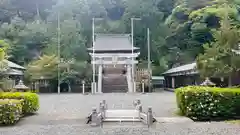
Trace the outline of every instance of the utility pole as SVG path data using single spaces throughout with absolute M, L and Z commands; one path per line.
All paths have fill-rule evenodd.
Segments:
M 93 72 L 92 80 L 93 78 L 92 87 L 92 94 L 98 92 L 96 91 L 97 89 L 95 75 L 96 77 L 96 67 L 95 63 L 96 65 L 95 61 L 96 63 L 95 59 L 96 61 L 95 56 L 95 21 L 99 20 L 103 20 L 103 18 L 92 18 L 92 52 L 93 50 L 92 55 L 92 65 L 93 63 L 92 67 L 93 69 L 92 68 Z
M 36 2 L 36 6 L 37 14 L 37 24 L 41 23 L 40 22 L 40 17 L 39 6 L 38 2 Z
M 134 33 L 134 27 L 133 29 L 134 22 L 133 24 L 134 18 L 131 18 L 131 37 L 132 51 L 132 78 L 134 82 L 134 68 L 133 70 L 134 66 L 134 62 L 133 64 L 134 58 L 133 59 L 134 48 L 134 35 L 133 37 Z
M 58 25 L 57 32 L 58 30 L 57 35 L 58 35 L 57 39 L 57 43 L 58 47 L 57 46 L 58 51 L 57 55 L 58 53 L 58 60 L 59 58 L 58 65 L 58 94 L 60 94 L 60 66 L 59 65 L 61 61 L 59 60 L 61 59 L 60 56 L 60 34 L 61 36 L 60 29 L 60 18 L 59 13 L 58 11 L 57 18 L 57 27 Z
M 148 82 L 148 86 L 149 84 L 148 88 L 148 92 L 150 92 L 151 88 L 151 83 L 150 85 L 151 81 L 152 74 L 151 69 L 151 57 L 150 50 L 151 52 L 150 43 L 150 31 L 148 27 L 147 32 L 147 39 L 148 53 L 148 77 L 149 75 Z
M 134 64 L 135 66 L 133 55 L 134 57 L 134 20 L 141 20 L 141 18 L 131 18 L 131 37 L 132 51 L 132 78 L 133 92 L 135 92 L 135 74 L 134 71 L 135 73 L 134 67 L 135 69 Z
M 95 18 L 93 18 L 92 21 L 92 52 L 93 50 L 92 55 L 92 63 L 93 61 L 92 65 L 93 63 L 92 68 L 93 72 L 92 81 L 93 79 L 92 86 L 92 94 L 96 92 L 96 87 L 95 89 L 96 83 L 95 76 L 96 72 L 95 74 L 96 70 L 95 63 L 95 25 L 94 27 L 95 23 Z

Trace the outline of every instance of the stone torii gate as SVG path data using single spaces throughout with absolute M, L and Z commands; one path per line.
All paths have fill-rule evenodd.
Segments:
M 93 52 L 93 48 L 89 48 L 88 47 L 89 53 L 92 58 L 91 64 L 95 64 L 97 76 L 98 76 L 97 83 L 97 87 L 96 91 L 93 92 L 96 93 L 101 93 L 103 92 L 102 88 L 103 72 L 106 69 L 124 69 L 126 72 L 126 77 L 128 89 L 128 92 L 136 92 L 135 80 L 134 79 L 134 73 L 131 71 L 135 71 L 135 65 L 139 62 L 135 59 L 139 56 L 139 48 L 135 47 L 132 47 L 130 34 L 95 34 L 95 36 L 94 55 Z M 133 68 L 134 70 L 131 69 Z

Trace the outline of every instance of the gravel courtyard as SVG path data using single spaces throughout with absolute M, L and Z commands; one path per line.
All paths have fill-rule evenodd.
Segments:
M 26 117 L 16 125 L 12 127 L 0 127 L 0 135 L 210 135 L 208 134 L 217 135 L 240 135 L 240 126 L 238 125 L 229 124 L 222 122 L 215 122 L 209 123 L 186 121 L 158 122 L 149 129 L 146 126 L 139 123 L 109 123 L 104 125 L 103 128 L 94 128 L 84 124 L 85 118 L 90 112 L 93 107 L 98 107 L 100 101 L 105 99 L 109 108 L 121 109 L 122 108 L 133 108 L 133 100 L 140 99 L 145 111 L 150 105 L 153 109 L 154 115 L 159 118 L 167 117 L 174 118 L 175 116 L 176 106 L 174 93 L 170 92 L 158 92 L 160 93 L 142 94 L 100 94 L 92 95 L 70 94 L 40 94 L 40 109 L 37 115 Z

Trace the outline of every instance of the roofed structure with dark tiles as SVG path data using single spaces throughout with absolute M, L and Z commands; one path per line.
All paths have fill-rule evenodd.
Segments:
M 26 68 L 15 63 L 8 60 L 3 60 L 3 62 L 7 63 L 7 64 L 9 68 L 7 72 L 5 73 L 8 75 L 18 75 L 22 76 L 24 71 L 25 69 L 26 71 Z
M 99 51 L 131 51 L 133 48 L 133 50 L 137 50 L 140 48 L 134 47 L 132 48 L 131 42 L 131 38 L 130 34 L 96 34 L 95 41 L 94 49 L 96 52 Z M 88 50 L 93 50 L 93 48 L 88 48 Z
M 170 69 L 163 73 L 161 74 L 166 75 L 171 75 L 169 74 L 176 75 L 181 75 L 186 73 L 183 72 L 188 72 L 187 74 L 198 74 L 196 62 L 194 62 L 190 64 L 187 64 L 173 68 Z M 189 72 L 190 70 L 192 72 Z

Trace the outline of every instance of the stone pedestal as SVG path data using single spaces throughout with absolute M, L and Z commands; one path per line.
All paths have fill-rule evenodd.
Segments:
M 102 72 L 103 68 L 102 65 L 99 65 L 98 72 L 98 93 L 102 93 Z
M 92 82 L 91 87 L 91 93 L 94 94 L 96 93 L 96 82 Z
M 175 79 L 176 78 L 172 77 L 172 88 L 175 88 Z
M 128 92 L 131 93 L 133 92 L 133 86 L 132 79 L 131 66 L 129 65 L 127 65 L 127 78 L 128 88 Z

